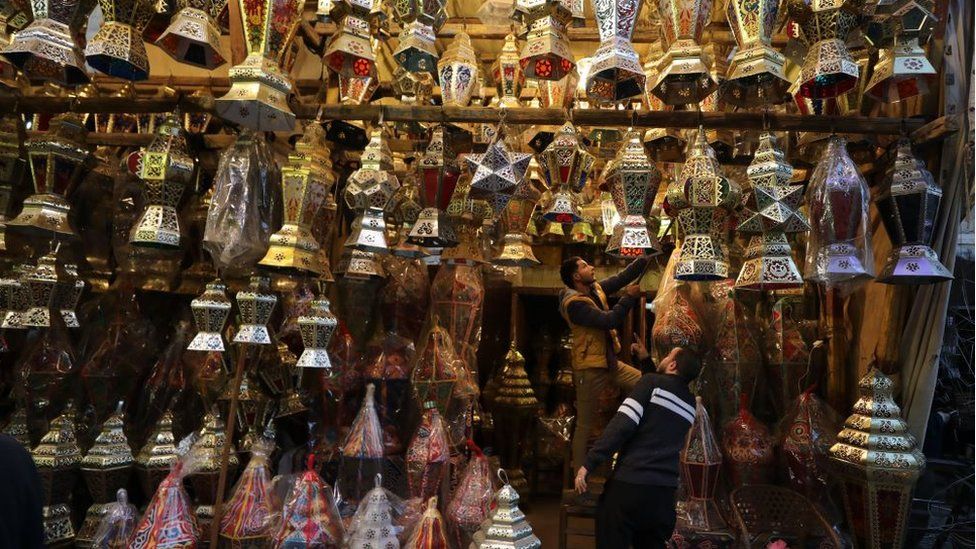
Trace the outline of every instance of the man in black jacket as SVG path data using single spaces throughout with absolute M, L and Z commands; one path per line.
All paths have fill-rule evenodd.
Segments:
M 30 549 L 40 549 L 44 547 L 44 534 L 42 520 L 42 505 L 43 499 L 41 481 L 31 455 L 14 439 L 6 435 L 0 435 L 0 494 L 0 547 L 5 548 Z
M 695 416 L 695 401 L 687 385 L 697 377 L 701 369 L 700 361 L 688 350 L 676 348 L 656 367 L 656 372 L 643 375 L 586 457 L 584 466 L 580 467 L 575 480 L 576 489 L 581 493 L 585 491 L 588 473 L 617 453 L 616 465 L 601 496 L 596 515 L 596 549 L 660 549 L 671 536 L 675 523 L 675 490 L 678 484 L 679 455 Z

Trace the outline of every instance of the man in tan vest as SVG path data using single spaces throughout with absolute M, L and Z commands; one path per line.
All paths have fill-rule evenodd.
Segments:
M 570 326 L 572 339 L 572 363 L 576 393 L 576 425 L 572 443 L 572 458 L 574 470 L 582 465 L 586 455 L 587 441 L 591 434 L 598 399 L 613 382 L 627 395 L 641 377 L 641 371 L 616 359 L 621 345 L 616 331 L 623 325 L 627 315 L 637 302 L 642 290 L 634 283 L 644 272 L 649 258 L 638 258 L 618 274 L 598 282 L 594 279 L 594 267 L 576 255 L 564 261 L 560 269 L 560 275 L 567 288 L 560 293 L 560 313 Z M 622 289 L 624 293 L 615 306 L 610 308 L 606 296 Z

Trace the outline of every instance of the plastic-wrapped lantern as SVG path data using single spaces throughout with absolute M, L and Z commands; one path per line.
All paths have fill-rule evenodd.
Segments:
M 812 501 L 823 504 L 829 501 L 828 474 L 827 470 L 829 453 L 838 424 L 837 414 L 808 388 L 795 400 L 792 407 L 780 424 L 779 454 L 781 462 L 780 466 L 793 489 L 799 492 Z
M 199 432 L 199 436 L 190 451 L 196 460 L 194 470 L 189 476 L 196 504 L 194 514 L 200 526 L 200 531 L 209 532 L 214 510 L 213 506 L 216 501 L 219 477 L 221 468 L 221 454 L 224 444 L 230 444 L 228 467 L 228 474 L 232 479 L 236 475 L 239 464 L 238 452 L 232 441 L 227 441 L 225 435 L 226 425 L 215 408 L 203 417 L 203 425 Z M 160 490 L 167 484 L 165 480 Z
M 136 473 L 144 493 L 149 494 L 155 493 L 156 489 L 169 472 L 171 467 L 178 459 L 175 437 L 173 431 L 173 413 L 167 410 L 160 417 L 147 440 L 136 456 Z
M 179 10 L 173 16 L 169 25 L 156 41 L 156 45 L 178 62 L 185 63 L 211 70 L 226 62 L 220 50 L 220 29 L 217 20 L 226 7 L 228 0 L 181 0 Z
M 116 491 L 126 487 L 135 461 L 123 430 L 124 415 L 119 410 L 106 420 L 92 447 L 81 461 L 80 470 L 94 502 L 88 509 L 84 523 L 78 533 L 77 541 L 81 542 L 93 540 L 99 524 L 115 500 Z
M 596 104 L 616 103 L 625 102 L 643 94 L 645 86 L 645 75 L 638 56 L 632 45 L 631 40 L 637 18 L 642 6 L 642 0 L 634 0 L 626 2 L 617 2 L 613 0 L 593 0 L 594 13 L 600 37 L 600 44 L 593 56 L 586 86 L 587 97 Z
M 67 86 L 73 86 L 90 82 L 85 70 L 85 60 L 76 38 L 83 23 L 87 20 L 92 4 L 84 0 L 37 0 L 30 3 L 34 20 L 25 28 L 15 33 L 7 47 L 3 49 L 2 55 L 28 78 L 48 81 Z
M 433 131 L 430 143 L 420 160 L 418 168 L 419 173 L 420 199 L 423 208 L 407 239 L 409 243 L 425 247 L 448 247 L 457 244 L 456 236 L 452 227 L 446 218 L 446 210 L 452 198 L 461 172 L 456 155 L 445 137 L 443 126 L 438 126 Z
M 809 46 L 799 76 L 798 95 L 813 99 L 824 99 L 840 96 L 854 88 L 859 76 L 859 68 L 845 45 L 848 34 L 858 26 L 863 2 L 859 0 L 788 0 L 787 7 L 791 19 L 800 26 L 804 40 Z
M 207 284 L 205 291 L 191 302 L 191 307 L 195 324 L 198 330 L 196 335 L 187 347 L 188 350 L 201 351 L 216 351 L 223 352 L 225 348 L 223 337 L 223 331 L 226 325 L 232 305 L 225 292 L 225 285 L 218 280 Z
M 310 309 L 298 319 L 302 340 L 305 347 L 297 363 L 297 367 L 304 368 L 321 368 L 328 372 L 333 368 L 327 350 L 329 342 L 338 324 L 338 320 L 330 310 L 330 304 L 327 299 L 321 298 L 312 302 Z
M 656 234 L 648 229 L 647 218 L 661 181 L 661 173 L 647 157 L 639 134 L 632 131 L 618 151 L 616 157 L 608 164 L 604 177 L 605 190 L 609 190 L 617 210 L 623 220 L 615 227 L 607 247 L 607 253 L 627 257 L 653 255 L 659 251 Z
M 411 384 L 419 401 L 424 402 L 434 402 L 442 416 L 446 413 L 456 384 L 458 380 L 458 366 L 459 360 L 450 336 L 443 328 L 435 326 L 429 332 L 415 356 L 416 361 L 412 368 L 411 377 Z
M 723 452 L 727 460 L 726 466 L 730 474 L 732 485 L 736 487 L 752 484 L 767 484 L 772 480 L 774 455 L 774 442 L 768 428 L 749 412 L 748 405 L 748 398 L 746 394 L 741 394 L 739 414 L 723 427 Z
M 722 453 L 714 433 L 708 413 L 703 404 L 701 397 L 696 397 L 696 408 L 695 419 L 687 437 L 680 456 L 680 463 L 682 480 L 687 490 L 689 500 L 686 505 L 687 526 L 695 530 L 714 531 L 724 529 L 727 525 L 718 508 L 715 499 L 723 461 Z
M 436 495 L 446 474 L 450 451 L 448 439 L 443 420 L 438 412 L 434 402 L 425 402 L 421 421 L 408 447 L 406 455 L 408 481 L 411 497 L 419 498 L 424 501 Z
M 361 167 L 349 176 L 345 192 L 346 205 L 358 212 L 358 217 L 353 222 L 353 226 L 345 245 L 360 251 L 379 253 L 389 252 L 385 231 L 386 225 L 384 217 L 393 197 L 401 185 L 393 171 L 393 159 L 388 145 L 383 134 L 383 129 L 380 127 L 373 130 L 370 141 L 361 158 Z
M 669 105 L 692 104 L 699 102 L 710 94 L 717 86 L 703 57 L 701 42 L 702 34 L 706 25 L 710 21 L 713 4 L 712 0 L 659 0 L 657 6 L 661 19 L 663 36 L 668 48 L 659 62 L 661 68 L 656 81 L 650 84 L 653 94 Z
M 149 75 L 149 62 L 142 33 L 155 12 L 155 5 L 149 0 L 99 0 L 104 20 L 102 26 L 88 42 L 85 51 L 86 61 L 92 67 L 102 73 L 126 80 L 134 81 L 145 80 Z
M 437 65 L 437 70 L 442 96 L 442 102 L 444 106 L 450 106 L 463 107 L 469 104 L 474 93 L 478 80 L 478 64 L 470 38 L 466 33 L 462 32 L 457 34 L 453 40 L 448 46 Z
M 516 11 L 522 15 L 522 22 L 528 28 L 527 41 L 521 52 L 521 65 L 526 78 L 542 80 L 559 80 L 571 72 L 575 65 L 575 59 L 570 47 L 566 29 L 573 16 L 573 2 L 569 0 L 516 0 Z
M 564 224 L 580 222 L 582 218 L 579 213 L 577 194 L 581 192 L 592 170 L 596 158 L 583 147 L 577 129 L 568 121 L 556 133 L 552 141 L 538 156 L 539 166 L 547 184 L 553 193 L 553 199 L 543 216 L 545 220 Z
M 236 299 L 240 316 L 240 326 L 234 337 L 234 343 L 246 343 L 262 345 L 271 345 L 272 341 L 268 328 L 269 319 L 273 313 L 278 301 L 277 296 L 270 292 L 270 281 L 267 277 L 252 276 L 247 289 L 236 293 Z
M 744 0 L 734 0 L 726 3 L 726 15 L 738 47 L 729 65 L 724 95 L 726 102 L 741 107 L 752 107 L 781 103 L 789 97 L 787 91 L 791 84 L 784 72 L 785 57 L 771 46 L 771 41 L 775 28 L 779 7 L 779 0 L 761 0 L 751 3 Z
M 338 483 L 346 499 L 357 503 L 372 488 L 373 480 L 377 474 L 381 474 L 384 460 L 383 430 L 376 410 L 375 399 L 375 386 L 368 383 L 361 407 L 349 430 L 341 449 L 341 459 Z

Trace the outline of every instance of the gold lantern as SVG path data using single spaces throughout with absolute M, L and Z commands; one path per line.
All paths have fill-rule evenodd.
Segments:
M 296 366 L 300 368 L 319 368 L 330 374 L 332 368 L 332 364 L 328 354 L 327 348 L 338 323 L 336 316 L 330 311 L 330 302 L 323 297 L 313 301 L 308 311 L 297 319 L 304 347 L 303 351 L 297 362 Z
M 288 105 L 288 97 L 292 90 L 293 84 L 290 77 L 281 65 L 299 23 L 304 3 L 299 0 L 237 0 L 240 4 L 248 55 L 242 63 L 230 69 L 231 89 L 215 102 L 216 113 L 224 119 L 258 131 L 291 131 L 295 124 L 295 116 Z
M 592 0 L 600 38 L 600 45 L 592 57 L 592 61 L 586 85 L 586 96 L 596 104 L 626 102 L 632 98 L 642 96 L 645 86 L 645 75 L 638 56 L 630 41 L 642 4 L 642 0 L 630 0 L 623 2 L 612 0 Z
M 504 210 L 509 199 L 524 178 L 532 155 L 511 150 L 506 140 L 504 126 L 500 126 L 485 153 L 464 155 L 464 159 L 468 169 L 472 176 L 470 192 L 471 198 L 487 200 L 493 211 L 499 213 Z
M 684 153 L 687 143 L 681 131 L 675 128 L 649 128 L 643 136 L 643 142 L 649 156 L 652 160 L 660 162 L 681 162 L 684 158 Z M 658 73 L 657 60 L 660 56 L 660 43 L 656 42 L 651 45 L 651 50 L 648 55 L 649 59 L 644 66 L 646 82 L 652 83 L 656 81 Z M 665 111 L 674 109 L 671 105 L 667 105 L 658 97 L 652 93 L 650 88 L 646 87 L 644 97 L 648 110 L 655 111 Z
M 93 503 L 88 509 L 84 523 L 79 531 L 76 539 L 80 542 L 92 542 L 102 519 L 108 512 L 115 500 L 116 492 L 120 489 L 127 487 L 135 460 L 123 429 L 124 419 L 122 412 L 117 411 L 106 420 L 92 447 L 80 462 L 80 469 Z
M 572 106 L 577 86 L 580 78 L 578 73 L 575 68 L 558 80 L 535 80 L 536 94 L 541 108 L 555 108 L 560 109 L 569 108 Z
M 813 99 L 825 99 L 839 96 L 854 88 L 859 76 L 859 68 L 845 45 L 848 34 L 858 26 L 863 4 L 863 0 L 787 0 L 789 15 L 801 28 L 804 41 L 809 45 L 799 76 L 798 95 Z
M 531 244 L 531 239 L 527 233 L 527 227 L 531 223 L 533 214 L 541 194 L 535 187 L 531 178 L 525 178 L 516 190 L 501 216 L 504 233 L 501 252 L 491 260 L 492 264 L 510 267 L 531 267 L 540 263 L 535 257 Z
M 396 204 L 393 209 L 393 216 L 397 226 L 397 244 L 392 252 L 395 256 L 414 259 L 423 257 L 426 255 L 422 248 L 408 242 L 409 234 L 416 223 L 423 208 L 419 202 L 419 189 L 418 176 L 415 170 L 411 170 L 404 176 L 404 180 L 396 199 Z
M 211 70 L 227 62 L 220 51 L 220 28 L 216 20 L 226 7 L 228 0 L 177 0 L 177 10 L 169 25 L 156 41 L 156 45 L 177 61 Z
M 149 62 L 142 33 L 155 12 L 155 6 L 148 0 L 99 0 L 103 17 L 103 24 L 87 44 L 85 51 L 86 60 L 90 66 L 102 73 L 129 81 L 146 80 L 149 75 Z
M 365 251 L 354 249 L 346 249 L 343 252 L 339 262 L 336 268 L 336 273 L 343 276 L 348 279 L 369 279 L 384 278 L 386 273 L 378 255 L 372 252 Z
M 376 26 L 373 0 L 334 0 L 331 18 L 336 20 L 337 29 L 327 44 L 324 54 L 324 63 L 328 69 L 340 75 L 365 77 L 374 73 L 376 61 L 372 43 L 372 33 Z
M 85 71 L 85 60 L 76 39 L 83 24 L 87 19 L 93 4 L 86 0 L 36 0 L 31 2 L 33 21 L 25 28 L 15 33 L 10 43 L 2 52 L 3 57 L 31 79 L 37 79 L 70 86 L 88 83 L 89 77 Z
M 561 223 L 575 223 L 581 221 L 578 204 L 578 197 L 592 171 L 595 157 L 585 150 L 577 130 L 571 123 L 566 122 L 555 135 L 552 142 L 538 155 L 540 169 L 547 185 L 554 195 L 543 215 L 544 220 Z
M 484 221 L 491 218 L 493 212 L 491 207 L 487 201 L 475 197 L 472 193 L 471 178 L 470 174 L 464 174 L 459 181 L 447 210 L 449 221 L 454 228 L 457 239 L 457 244 L 442 251 L 440 257 L 441 263 L 467 265 L 484 264 L 487 260 L 480 239 L 480 231 Z
M 49 430 L 31 452 L 43 489 L 44 504 L 42 514 L 45 544 L 51 548 L 71 543 L 75 535 L 69 503 L 81 460 L 81 453 L 74 430 L 74 407 L 69 403 L 63 413 L 51 421 Z
M 391 152 L 385 138 L 382 125 L 372 131 L 371 138 L 361 158 L 361 167 L 349 176 L 345 192 L 345 199 L 348 206 L 359 214 L 355 220 L 345 246 L 368 252 L 381 253 L 390 252 L 386 237 L 386 224 L 384 218 L 393 198 L 400 186 L 399 181 L 393 171 L 393 161 Z
M 521 52 L 521 64 L 525 78 L 543 80 L 559 80 L 571 72 L 575 65 L 575 59 L 570 47 L 566 29 L 573 16 L 574 3 L 570 0 L 516 0 L 516 10 L 521 16 L 523 24 L 528 28 L 527 41 Z
M 60 237 L 71 237 L 77 235 L 70 225 L 68 217 L 71 207 L 65 198 L 83 173 L 90 156 L 85 144 L 87 132 L 76 115 L 66 114 L 52 118 L 48 131 L 41 137 L 31 138 L 25 143 L 34 186 L 34 193 L 24 200 L 23 209 L 20 214 L 7 223 L 8 227 L 48 235 L 53 234 Z
M 223 352 L 225 348 L 223 337 L 223 332 L 230 314 L 231 302 L 226 296 L 224 284 L 219 281 L 215 281 L 207 284 L 206 288 L 202 294 L 190 302 L 193 316 L 198 332 L 188 346 L 187 350 L 200 351 L 212 351 Z
M 443 106 L 466 107 L 470 102 L 476 88 L 478 80 L 478 63 L 469 37 L 466 33 L 462 32 L 457 34 L 453 40 L 448 46 L 437 65 Z
M 3 301 L 4 306 L 2 310 L 3 315 L 0 324 L 0 328 L 20 330 L 28 328 L 24 324 L 24 314 L 30 306 L 30 295 L 27 285 L 22 281 L 31 270 L 30 266 L 25 264 L 18 264 L 13 267 L 12 272 L 0 279 L 0 297 Z
M 251 276 L 248 288 L 237 293 L 236 299 L 240 316 L 240 324 L 238 330 L 233 339 L 234 343 L 245 343 L 259 345 L 271 345 L 272 341 L 268 328 L 268 324 L 277 304 L 277 296 L 270 292 L 270 281 L 267 277 Z
M 498 108 L 516 108 L 521 106 L 520 97 L 524 80 L 520 64 L 518 43 L 514 34 L 507 34 L 502 49 L 491 69 L 497 92 Z
M 172 466 L 178 459 L 175 437 L 173 433 L 173 413 L 167 409 L 161 416 L 143 447 L 139 451 L 135 459 L 137 476 L 144 493 L 153 494 L 158 486 L 169 472 Z
M 647 157 L 639 133 L 630 132 L 614 159 L 607 163 L 601 188 L 610 192 L 617 210 L 622 217 L 621 222 L 615 227 L 606 249 L 608 254 L 630 257 L 645 255 L 654 255 L 660 251 L 656 233 L 648 228 L 647 218 L 661 181 L 661 173 Z
M 676 105 L 697 103 L 709 95 L 718 86 L 710 72 L 704 57 L 700 41 L 705 26 L 710 21 L 713 4 L 712 0 L 658 0 L 658 9 L 661 20 L 663 34 L 668 48 L 659 63 L 660 70 L 656 80 L 652 85 L 652 93 L 661 99 L 665 104 Z
M 402 25 L 399 44 L 394 54 L 397 64 L 410 72 L 435 72 L 438 56 L 435 44 L 436 33 L 447 19 L 446 6 L 444 0 L 395 0 L 392 4 L 394 20 Z
M 22 147 L 20 137 L 20 128 L 23 123 L 19 116 L 8 116 L 0 119 L 0 251 L 7 251 L 5 235 L 10 203 L 15 185 L 19 182 L 23 172 Z
M 146 184 L 146 207 L 130 233 L 130 245 L 169 248 L 178 248 L 181 239 L 177 208 L 187 184 L 191 181 L 194 171 L 194 160 L 188 153 L 185 139 L 179 120 L 170 114 L 158 128 L 153 141 L 146 147 L 129 155 L 127 162 L 130 171 Z
M 433 131 L 430 142 L 419 162 L 420 201 L 423 208 L 407 239 L 409 243 L 425 247 L 448 247 L 457 244 L 456 235 L 446 216 L 445 212 L 454 194 L 460 174 L 460 168 L 455 154 L 444 134 L 444 126 L 438 126 Z
M 52 252 L 39 258 L 35 268 L 25 274 L 21 282 L 26 290 L 29 297 L 28 305 L 22 313 L 20 324 L 25 327 L 48 328 L 52 326 L 52 319 L 61 318 L 58 300 L 58 285 L 64 283 L 67 277 L 63 269 L 58 266 L 56 252 Z
M 791 84 L 784 72 L 785 57 L 771 46 L 771 41 L 775 28 L 779 6 L 779 0 L 760 0 L 752 2 L 745 0 L 731 0 L 726 5 L 726 16 L 738 47 L 728 68 L 727 80 L 724 86 L 724 98 L 729 104 L 745 108 L 781 103 L 788 98 L 787 91 Z
M 194 511 L 202 533 L 208 531 L 214 512 L 213 506 L 216 502 L 221 463 L 221 454 L 225 444 L 230 446 L 228 456 L 227 473 L 232 479 L 236 474 L 239 464 L 238 453 L 232 441 L 227 441 L 225 433 L 227 427 L 215 407 L 203 417 L 203 425 L 198 433 L 198 437 L 192 448 L 199 460 L 197 470 L 189 478 L 197 504 Z

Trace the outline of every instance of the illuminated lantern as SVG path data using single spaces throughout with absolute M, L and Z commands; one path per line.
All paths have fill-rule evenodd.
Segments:
M 443 106 L 450 106 L 463 107 L 469 104 L 474 93 L 478 80 L 478 63 L 469 37 L 466 33 L 462 32 L 456 35 L 438 62 L 437 67 Z
M 471 189 L 471 178 L 469 174 L 463 174 L 459 181 L 447 210 L 448 218 L 454 229 L 457 240 L 457 244 L 443 250 L 440 256 L 441 264 L 447 264 L 476 265 L 486 263 L 486 258 L 480 237 L 480 230 L 485 220 L 491 218 L 493 212 L 490 206 L 486 201 L 474 198 Z
M 516 11 L 521 15 L 523 24 L 528 28 L 527 41 L 521 52 L 521 64 L 525 78 L 544 80 L 559 80 L 571 72 L 575 65 L 575 59 L 569 45 L 566 28 L 573 16 L 573 3 L 569 0 L 516 0 Z
M 447 16 L 445 2 L 441 0 L 395 0 L 392 4 L 394 20 L 402 26 L 399 38 L 399 45 L 394 53 L 397 64 L 410 72 L 436 72 L 438 55 L 435 43 L 436 34 L 446 20 Z
M 552 142 L 538 156 L 539 166 L 547 185 L 553 191 L 553 199 L 543 217 L 547 221 L 562 223 L 575 223 L 581 221 L 578 204 L 578 195 L 583 189 L 595 163 L 595 157 L 585 150 L 577 130 L 571 123 L 566 122 L 555 135 Z
M 651 85 L 653 94 L 669 105 L 692 104 L 699 102 L 710 94 L 717 86 L 703 58 L 701 43 L 702 34 L 705 27 L 710 21 L 713 4 L 712 0 L 658 0 L 657 6 L 661 19 L 663 35 L 668 48 L 659 63 L 660 71 L 655 82 Z
M 155 6 L 148 0 L 99 0 L 104 20 L 103 24 L 87 44 L 85 51 L 86 60 L 90 66 L 105 74 L 127 80 L 133 81 L 146 80 L 149 75 L 149 63 L 142 33 L 155 12 Z
M 444 135 L 444 128 L 440 125 L 434 129 L 429 145 L 419 162 L 418 170 L 420 175 L 420 201 L 423 208 L 407 239 L 409 243 L 425 247 L 448 247 L 457 244 L 456 236 L 446 217 L 445 212 L 453 196 L 461 172 L 456 155 Z
M 785 57 L 771 46 L 771 40 L 775 29 L 779 7 L 779 0 L 760 0 L 753 2 L 746 0 L 731 0 L 726 5 L 726 15 L 738 47 L 729 66 L 724 91 L 725 101 L 739 107 L 752 107 L 781 103 L 788 97 L 787 90 L 791 84 L 784 72 Z
M 332 17 L 337 20 L 337 28 L 326 47 L 323 60 L 328 69 L 338 74 L 349 76 L 368 76 L 375 72 L 375 55 L 372 44 L 372 31 L 375 27 L 374 4 L 372 0 L 335 0 Z
M 227 62 L 220 51 L 220 29 L 217 20 L 226 7 L 228 0 L 178 0 L 177 5 L 178 9 L 167 28 L 156 41 L 156 45 L 177 61 L 211 70 Z
M 361 158 L 361 167 L 349 176 L 345 192 L 345 199 L 348 206 L 360 214 L 353 222 L 353 226 L 345 245 L 363 251 L 378 253 L 389 252 L 386 236 L 386 225 L 384 217 L 400 184 L 393 170 L 393 159 L 383 133 L 383 128 L 373 129 L 370 141 Z
M 506 140 L 504 128 L 500 126 L 485 153 L 464 155 L 464 160 L 472 176 L 471 185 L 471 198 L 487 200 L 494 212 L 500 213 L 504 209 L 515 190 L 524 178 L 532 155 L 511 150 Z
M 202 351 L 224 351 L 223 331 L 227 322 L 232 304 L 225 294 L 225 285 L 217 280 L 206 285 L 205 291 L 191 302 L 192 313 L 198 332 L 188 346 L 187 350 Z
M 889 13 L 882 14 L 881 25 L 892 34 L 873 44 L 882 49 L 871 78 L 866 87 L 866 94 L 884 102 L 896 102 L 928 93 L 937 73 L 919 42 L 927 37 L 935 20 L 932 4 L 925 0 L 911 0 L 894 4 L 894 9 Z
M 521 106 L 520 97 L 524 80 L 521 69 L 517 40 L 514 34 L 510 34 L 505 37 L 505 42 L 496 62 L 492 66 L 492 75 L 496 85 L 498 102 L 498 106 L 502 108 L 513 108 Z
M 800 26 L 804 40 L 809 46 L 800 72 L 798 92 L 800 96 L 815 99 L 825 99 L 839 96 L 854 88 L 859 76 L 859 68 L 847 48 L 845 42 L 849 33 L 858 27 L 863 2 L 859 0 L 788 0 L 787 5 L 790 18 Z
M 650 158 L 659 162 L 679 162 L 683 160 L 687 142 L 680 130 L 673 128 L 649 128 L 643 136 L 643 142 Z M 656 82 L 658 72 L 656 61 L 660 54 L 655 54 L 654 50 L 660 51 L 660 44 L 656 42 L 651 45 L 652 51 L 648 54 L 651 59 L 644 65 L 646 82 Z M 648 110 L 655 111 L 666 111 L 674 109 L 669 105 L 665 105 L 661 99 L 652 93 L 649 88 L 645 88 L 646 93 L 644 95 Z
M 592 57 L 592 63 L 586 85 L 586 96 L 595 103 L 614 103 L 623 102 L 643 94 L 645 85 L 645 76 L 638 55 L 630 42 L 636 21 L 642 5 L 642 0 L 593 0 L 594 13 L 600 37 L 600 45 Z
M 615 158 L 607 164 L 602 189 L 610 192 L 617 210 L 623 220 L 615 228 L 605 251 L 609 254 L 631 257 L 645 255 L 653 255 L 659 251 L 656 234 L 648 229 L 647 217 L 661 181 L 661 174 L 654 164 L 648 160 L 639 136 L 635 131 L 627 136 L 626 141 L 619 149 Z
M 90 82 L 85 70 L 85 60 L 75 38 L 88 17 L 93 4 L 84 0 L 37 0 L 30 2 L 34 20 L 25 28 L 16 32 L 8 45 L 2 52 L 3 57 L 30 79 L 49 81 L 68 86 L 73 86 Z

